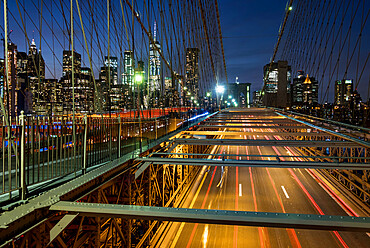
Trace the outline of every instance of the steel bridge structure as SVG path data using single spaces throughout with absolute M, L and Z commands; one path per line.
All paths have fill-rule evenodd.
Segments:
M 369 175 L 370 159 L 368 137 L 358 139 L 359 135 L 353 131 L 336 131 L 326 125 L 322 125 L 280 112 L 267 109 L 238 109 L 221 111 L 197 122 L 186 130 L 182 129 L 168 136 L 160 143 L 151 147 L 133 158 L 130 154 L 113 160 L 40 195 L 23 201 L 20 205 L 2 213 L 0 217 L 1 230 L 0 235 L 4 247 L 134 247 L 172 245 L 163 238 L 172 230 L 185 236 L 173 223 L 203 223 L 208 225 L 235 226 L 250 226 L 263 228 L 324 230 L 321 232 L 348 232 L 355 237 L 361 236 L 360 241 L 368 239 L 364 233 L 370 231 L 370 219 L 365 213 L 342 215 L 293 211 L 245 211 L 235 206 L 231 209 L 196 207 L 188 203 L 194 191 L 200 191 L 199 179 L 207 174 L 207 170 L 221 171 L 221 181 L 231 176 L 231 170 L 235 170 L 265 168 L 269 170 L 288 170 L 292 168 L 299 170 L 309 170 L 318 176 L 317 181 L 321 184 L 319 178 L 326 178 L 327 185 L 334 184 L 348 194 L 352 201 L 366 209 L 369 205 L 369 190 L 366 180 L 361 180 L 362 184 L 357 181 Z M 250 151 L 254 148 L 268 147 L 273 150 L 286 149 L 289 153 L 264 154 L 240 153 L 238 148 Z M 347 236 L 342 238 L 347 242 L 352 242 Z M 229 147 L 237 149 L 233 153 Z M 347 199 L 342 200 L 345 207 Z M 245 139 L 231 138 L 237 136 Z M 275 184 L 281 183 L 275 179 Z

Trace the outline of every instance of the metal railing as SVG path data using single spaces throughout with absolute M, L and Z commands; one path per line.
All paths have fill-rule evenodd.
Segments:
M 76 116 L 74 120 L 72 116 L 26 116 L 22 114 L 11 122 L 11 128 L 6 125 L 3 118 L 1 125 L 0 141 L 0 155 L 2 163 L 0 173 L 1 182 L 0 187 L 0 197 L 9 194 L 9 199 L 13 198 L 19 193 L 20 199 L 26 199 L 27 187 L 50 180 L 62 177 L 72 173 L 80 172 L 84 173 L 88 168 L 108 162 L 148 145 L 163 136 L 194 121 L 195 114 L 184 112 L 157 118 L 145 119 L 98 116 Z M 5 138 L 9 128 L 11 132 L 11 141 Z

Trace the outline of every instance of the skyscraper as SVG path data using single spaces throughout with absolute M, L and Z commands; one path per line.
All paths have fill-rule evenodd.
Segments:
M 72 71 L 72 51 L 70 50 L 64 50 L 63 53 L 63 75 L 64 77 L 67 73 Z M 75 52 L 74 53 L 74 72 L 77 73 L 81 73 L 81 56 L 79 53 Z
M 46 105 L 47 105 L 48 109 L 48 114 L 55 113 L 62 113 L 63 111 L 63 101 L 62 86 L 59 81 L 58 79 L 45 79 L 45 87 L 47 88 L 48 94 L 48 101 Z
M 105 86 L 109 92 L 110 93 L 107 92 L 109 96 L 108 102 L 110 110 L 120 110 L 123 106 L 123 102 L 122 104 L 123 99 L 122 92 L 122 84 L 119 84 L 118 77 L 118 61 L 117 57 L 111 57 L 110 56 L 109 61 L 107 56 L 106 55 L 104 62 L 104 67 L 101 68 L 100 80 L 101 84 L 105 84 Z
M 161 62 L 160 55 L 159 51 L 161 50 L 161 46 L 159 42 L 157 41 L 156 36 L 156 22 L 154 22 L 154 35 L 153 39 L 155 44 L 151 43 L 149 45 L 150 49 L 149 50 L 150 59 L 149 64 L 149 98 L 150 102 L 149 104 L 153 107 L 159 107 L 159 98 L 161 90 L 162 84 L 161 85 L 162 80 L 161 75 Z
M 14 43 L 9 43 L 8 46 L 8 68 L 7 79 L 5 73 L 4 76 L 4 102 L 5 108 L 9 116 L 15 117 L 16 116 L 18 112 L 18 108 L 17 104 L 18 100 L 18 94 L 17 71 L 17 55 L 18 51 L 17 49 L 17 45 L 13 44 Z
M 284 108 L 290 105 L 290 92 L 291 70 L 291 66 L 289 66 L 287 61 L 279 61 L 272 63 L 271 68 L 269 63 L 264 66 L 264 78 L 265 90 L 266 91 L 262 92 L 263 96 L 263 104 L 268 107 L 280 107 Z
M 349 103 L 351 99 L 351 95 L 353 91 L 353 81 L 350 79 L 345 79 L 341 80 L 337 80 L 335 83 L 334 104 L 337 105 L 345 105 Z
M 29 84 L 30 81 L 28 77 L 27 67 L 28 61 L 28 57 L 27 53 L 23 52 L 18 52 L 17 55 L 17 78 L 18 90 L 18 112 L 23 110 L 27 114 L 32 112 L 33 107 L 32 106 L 32 92 L 30 91 Z
M 187 48 L 186 53 L 186 63 L 185 67 L 186 71 L 185 78 L 185 87 L 187 87 L 187 91 L 191 94 L 185 96 L 186 98 L 186 102 L 187 102 L 192 99 L 191 98 L 198 100 L 199 94 L 199 67 L 198 63 L 199 57 L 199 49 L 197 48 Z
M 47 111 L 46 104 L 48 101 L 48 90 L 45 85 L 45 63 L 40 51 L 37 50 L 36 45 L 33 38 L 29 49 L 27 63 L 28 86 L 32 96 L 32 110 L 36 113 L 43 114 Z
M 303 102 L 303 85 L 302 85 L 305 79 L 304 75 L 304 71 L 301 71 L 301 70 L 297 72 L 297 77 L 293 79 L 293 83 L 291 88 L 292 90 L 292 106 L 295 107 L 302 106 Z
M 313 77 L 309 77 L 307 73 L 307 75 L 305 80 L 303 83 L 303 102 L 305 106 L 310 107 L 317 105 L 318 101 L 318 81 Z
M 132 99 L 132 95 L 134 87 L 133 81 L 134 75 L 134 66 L 135 62 L 134 61 L 133 52 L 128 50 L 124 52 L 124 58 L 123 79 L 123 90 L 124 100 L 123 104 L 125 108 L 131 109 L 133 106 Z
M 295 107 L 311 107 L 315 106 L 318 102 L 318 81 L 313 77 L 305 76 L 303 71 L 298 71 L 298 73 L 297 78 L 293 78 L 292 91 L 292 106 Z
M 254 91 L 253 94 L 253 105 L 254 107 L 258 107 L 261 106 L 262 102 L 261 104 L 261 91 Z
M 71 51 L 63 51 L 63 77 L 59 80 L 62 87 L 63 101 L 63 108 L 64 112 L 69 113 L 73 111 L 73 91 L 74 93 L 74 103 L 76 112 L 84 113 L 93 111 L 94 105 L 93 98 L 92 75 L 86 74 L 81 73 L 81 55 L 74 51 L 74 86 L 72 83 L 72 55 Z

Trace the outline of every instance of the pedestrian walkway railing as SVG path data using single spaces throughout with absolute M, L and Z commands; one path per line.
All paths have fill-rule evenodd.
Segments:
M 195 121 L 194 117 L 198 113 L 186 113 L 173 113 L 162 117 L 146 119 L 99 116 L 95 115 L 63 116 L 27 116 L 23 114 L 11 121 L 12 126 L 6 126 L 4 118 L 0 125 L 0 154 L 1 162 L 0 177 L 1 181 L 0 188 L 0 197 L 7 195 L 7 199 L 17 198 L 26 199 L 27 187 L 73 173 L 80 172 L 84 173 L 88 168 L 109 162 L 131 152 L 142 148 L 171 132 Z

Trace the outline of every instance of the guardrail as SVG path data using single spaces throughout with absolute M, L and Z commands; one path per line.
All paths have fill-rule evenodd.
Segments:
M 273 109 L 281 112 L 288 113 L 297 117 L 306 118 L 317 121 L 321 123 L 325 123 L 325 124 L 334 126 L 334 127 L 347 129 L 351 131 L 356 131 L 364 134 L 368 134 L 370 133 L 370 129 L 365 127 L 357 126 L 332 120 L 304 114 L 282 109 L 276 108 L 271 108 Z
M 12 121 L 11 127 L 6 126 L 5 122 L 0 123 L 0 152 L 1 164 L 0 176 L 1 180 L 0 189 L 0 196 L 9 195 L 9 199 L 17 197 L 19 192 L 20 199 L 26 199 L 27 190 L 29 186 L 37 184 L 73 173 L 80 172 L 84 173 L 88 168 L 106 163 L 145 146 L 165 135 L 177 129 L 196 121 L 195 115 L 186 112 L 149 119 L 96 116 L 76 116 L 73 123 L 73 116 L 29 116 L 21 115 Z M 11 132 L 8 140 L 8 132 Z

